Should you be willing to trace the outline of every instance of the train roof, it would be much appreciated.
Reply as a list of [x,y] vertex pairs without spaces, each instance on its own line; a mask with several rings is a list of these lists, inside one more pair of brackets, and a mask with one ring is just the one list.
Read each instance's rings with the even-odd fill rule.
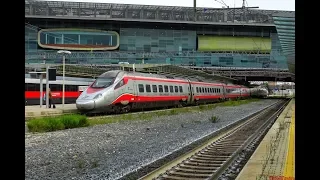
[[[92,78],[87,78],[77,77],[73,77],[65,76],[65,80],[72,81],[77,81],[88,82],[92,82],[96,79]],[[36,78],[31,78],[31,75],[29,74],[25,74],[25,78],[34,79]],[[63,76],[56,76],[57,81],[58,80],[62,80],[63,78]]]
[[[92,81],[75,81],[65,80],[65,85],[78,85],[87,86],[92,84],[93,83],[93,79]],[[40,83],[40,79],[26,78],[25,79],[25,83],[38,84]],[[58,80],[54,81],[50,81],[50,84],[63,84],[63,81],[61,80]],[[43,80],[43,83],[45,87],[46,81],[47,80]]]
[[146,73],[134,72],[127,72],[128,75],[138,76],[147,77],[156,78],[171,79],[179,80],[183,81],[187,81],[187,79],[186,78],[182,78],[178,77],[162,75],[150,73]]

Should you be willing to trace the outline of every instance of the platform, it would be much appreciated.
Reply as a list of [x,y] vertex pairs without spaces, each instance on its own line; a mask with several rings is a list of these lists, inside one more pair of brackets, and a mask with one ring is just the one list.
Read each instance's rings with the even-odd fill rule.
[[26,106],[25,107],[25,119],[28,119],[36,117],[46,116],[59,115],[67,113],[73,113],[77,112],[76,105],[74,104],[65,104],[63,109],[62,104],[56,104],[56,108],[55,109],[51,108],[46,108],[46,107],[44,104],[40,109],[40,105]]
[[293,180],[295,176],[295,101],[293,98],[291,101],[278,118],[274,124],[259,145],[256,150],[253,154],[236,179],[237,180],[273,180],[277,179],[286,180]]

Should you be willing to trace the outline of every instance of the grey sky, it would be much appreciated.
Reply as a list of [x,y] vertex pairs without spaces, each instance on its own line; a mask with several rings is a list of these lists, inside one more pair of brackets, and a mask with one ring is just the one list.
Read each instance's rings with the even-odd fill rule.
[[[158,5],[179,6],[187,6],[192,7],[193,5],[193,0],[56,0],[59,1],[64,1],[85,2],[90,2],[111,3],[132,4]],[[295,0],[246,0],[248,6],[259,6],[259,9],[278,10],[282,10],[295,11]],[[197,0],[197,6],[200,7],[209,7],[220,8],[224,5],[218,3],[222,1],[222,0],[218,0],[218,2],[215,0]],[[227,5],[231,7],[234,7],[234,3],[236,7],[241,7],[242,5],[242,0],[223,0]]]

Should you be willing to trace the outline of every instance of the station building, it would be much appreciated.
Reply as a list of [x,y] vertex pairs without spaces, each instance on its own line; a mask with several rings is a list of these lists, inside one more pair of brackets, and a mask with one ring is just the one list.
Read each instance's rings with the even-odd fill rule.
[[[157,6],[143,5],[97,3],[25,0],[25,63],[42,63],[44,60],[49,63],[61,63],[62,58],[56,51],[63,49],[73,52],[65,58],[69,64],[117,64],[121,62],[127,62],[131,64],[169,64],[183,66],[218,67],[265,68],[273,68],[288,69],[287,58],[282,49],[278,32],[283,24],[295,24],[291,21],[286,21],[286,18],[274,17],[274,13],[292,15],[294,11],[280,11],[240,8],[232,9],[197,8],[196,15],[192,7]],[[275,20],[279,22],[276,29]]]

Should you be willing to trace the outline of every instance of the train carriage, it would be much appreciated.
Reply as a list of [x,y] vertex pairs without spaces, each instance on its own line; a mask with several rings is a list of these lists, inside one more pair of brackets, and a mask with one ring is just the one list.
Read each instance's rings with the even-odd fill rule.
[[225,99],[244,98],[249,96],[248,88],[244,87],[244,86],[219,83],[194,81],[193,80],[166,76],[162,75],[122,71],[118,70],[105,72],[96,79],[96,80],[90,87],[80,95],[76,102],[76,106],[80,111],[101,112],[127,112],[133,109],[142,109],[159,107],[182,106],[207,103],[211,103]]
[[[68,80],[66,80],[65,83],[65,103],[68,104],[75,103],[80,94],[93,82],[82,81]],[[38,79],[29,78],[25,78],[25,105],[39,105],[40,103],[40,80]],[[54,81],[50,81],[50,86],[49,86],[52,92],[52,95],[56,104],[58,104],[62,103],[62,84],[63,84],[62,80],[58,80]],[[46,82],[44,79],[43,84],[43,93],[42,95],[43,97],[46,91]]]

